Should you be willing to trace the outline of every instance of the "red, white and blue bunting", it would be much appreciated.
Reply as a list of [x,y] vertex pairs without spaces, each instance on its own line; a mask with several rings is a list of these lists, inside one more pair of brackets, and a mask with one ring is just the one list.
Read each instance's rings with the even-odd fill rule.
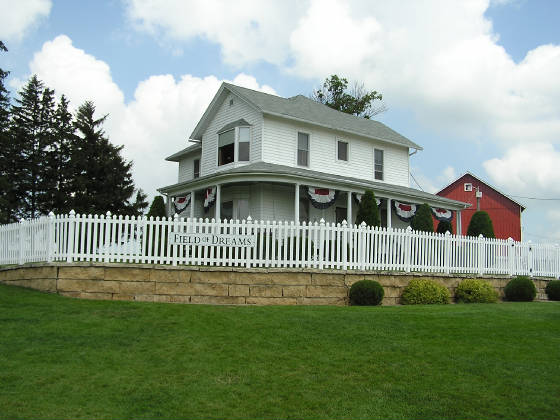
[[205,194],[204,205],[204,209],[205,213],[208,212],[211,207],[215,204],[216,196],[216,187],[210,187],[206,189]]
[[394,205],[395,211],[400,220],[405,222],[409,222],[415,214],[417,209],[417,204],[410,204],[402,203],[394,200]]
[[[363,196],[363,194],[358,193],[354,193],[354,197],[357,204],[359,204],[360,203]],[[379,207],[381,204],[381,199],[377,198],[376,197],[376,202]]]
[[191,201],[191,194],[189,193],[188,195],[180,197],[175,197],[174,199],[174,203],[175,213],[178,214],[182,213],[189,205]]
[[337,191],[334,189],[321,188],[311,187],[307,187],[307,193],[311,203],[315,208],[320,209],[325,209],[331,206],[336,201],[337,195]]
[[445,209],[441,208],[432,207],[432,212],[435,218],[439,221],[446,221],[450,222],[453,218],[453,212],[450,210]]

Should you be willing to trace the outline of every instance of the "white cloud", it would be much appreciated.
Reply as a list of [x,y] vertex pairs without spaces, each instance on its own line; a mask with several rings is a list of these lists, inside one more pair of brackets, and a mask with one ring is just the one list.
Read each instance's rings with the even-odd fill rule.
[[0,3],[0,10],[3,10],[0,14],[0,39],[5,41],[10,40],[19,41],[24,36],[25,32],[38,23],[41,19],[45,18],[49,15],[52,5],[51,0],[22,0],[12,1],[2,0]]
[[[98,115],[110,114],[104,127],[113,144],[124,145],[123,153],[125,158],[134,161],[133,173],[136,184],[151,195],[155,194],[157,188],[177,181],[177,164],[164,162],[164,158],[185,147],[189,135],[219,87],[222,81],[213,76],[200,78],[184,74],[178,81],[171,75],[152,76],[138,84],[131,102],[125,103],[123,93],[112,79],[109,66],[104,62],[73,46],[70,38],[61,35],[43,45],[42,49],[34,57],[30,64],[30,70],[59,94],[63,93],[71,100],[71,104],[75,109],[86,100],[93,100]],[[254,77],[241,73],[230,82],[246,87],[271,93],[276,93],[270,86],[260,85]]]

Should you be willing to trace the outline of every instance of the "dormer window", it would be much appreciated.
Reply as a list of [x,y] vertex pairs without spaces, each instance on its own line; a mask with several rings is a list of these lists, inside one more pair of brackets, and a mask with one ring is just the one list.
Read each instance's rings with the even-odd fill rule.
[[218,166],[223,166],[235,162],[246,162],[250,160],[250,126],[245,120],[241,119],[225,126],[218,132]]

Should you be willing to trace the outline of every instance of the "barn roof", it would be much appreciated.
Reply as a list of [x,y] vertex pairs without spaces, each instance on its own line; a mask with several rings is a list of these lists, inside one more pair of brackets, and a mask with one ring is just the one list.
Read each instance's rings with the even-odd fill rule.
[[504,197],[517,205],[521,207],[521,211],[525,210],[525,206],[513,199],[508,195],[504,193],[497,188],[492,185],[474,174],[468,171],[462,175],[455,180],[450,183],[435,194],[438,195],[448,188],[452,185],[456,183],[466,176],[470,176],[474,178],[478,181],[482,183]]

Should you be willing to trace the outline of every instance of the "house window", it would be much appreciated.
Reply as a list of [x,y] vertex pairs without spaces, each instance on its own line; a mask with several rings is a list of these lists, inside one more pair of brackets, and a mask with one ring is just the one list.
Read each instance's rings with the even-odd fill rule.
[[225,165],[234,161],[235,137],[235,129],[234,129],[218,134],[218,166]]
[[[337,207],[336,208],[336,224],[341,223],[345,220],[347,220],[347,208]],[[350,223],[350,221],[346,221],[349,223]]]
[[222,202],[221,207],[221,211],[220,215],[222,220],[229,220],[233,219],[233,201],[228,201],[226,202]]
[[383,180],[383,167],[384,163],[383,150],[375,149],[374,150],[374,178],[377,180]]
[[348,143],[343,141],[338,140],[340,141],[337,141],[337,159],[341,161],[348,161]]
[[238,161],[249,161],[250,141],[250,127],[239,127],[238,154]]
[[198,178],[200,175],[200,159],[195,159],[194,161],[193,178]]
[[297,161],[298,166],[309,166],[309,134],[305,133],[298,132],[298,140]]

